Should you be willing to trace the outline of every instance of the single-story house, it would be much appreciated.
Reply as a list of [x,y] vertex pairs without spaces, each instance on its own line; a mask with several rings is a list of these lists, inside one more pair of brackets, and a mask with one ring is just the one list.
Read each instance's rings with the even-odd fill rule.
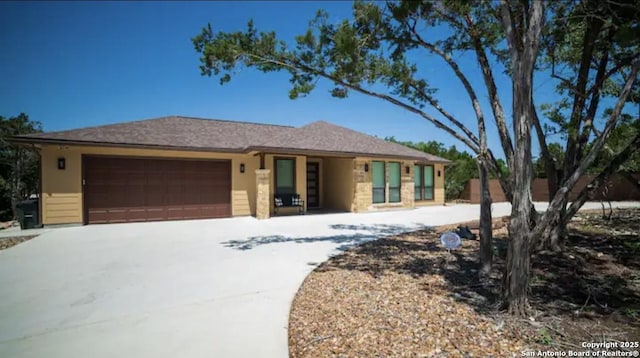
[[288,126],[171,116],[159,118],[55,132],[15,136],[13,142],[36,147],[41,153],[41,220],[44,225],[80,223],[84,224],[210,218],[252,215],[260,219],[268,218],[274,214],[274,195],[299,194],[304,203],[303,211],[315,209],[360,212],[393,208],[411,208],[422,205],[444,204],[444,167],[449,162],[445,159],[322,121],[314,122],[298,128]]

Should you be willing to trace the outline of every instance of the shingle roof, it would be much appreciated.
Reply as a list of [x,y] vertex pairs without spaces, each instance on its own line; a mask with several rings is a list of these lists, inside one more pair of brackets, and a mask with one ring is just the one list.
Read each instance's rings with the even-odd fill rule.
[[101,144],[131,146],[143,146],[240,152],[276,150],[280,152],[288,150],[298,152],[321,152],[356,155],[408,158],[421,161],[448,163],[445,159],[342,127],[322,121],[314,122],[299,128],[287,126],[173,116],[63,131],[22,135],[13,138],[17,141],[22,142],[44,143]]
[[295,131],[284,132],[274,137],[268,138],[260,145],[266,148],[273,148],[295,150],[303,150],[323,152],[331,152],[360,155],[364,154],[370,156],[387,156],[413,159],[431,162],[437,162],[448,163],[448,160],[395,143],[371,136],[363,133],[322,121],[317,121],[299,128]]
[[176,116],[165,117],[77,129],[63,131],[33,134],[18,136],[18,138],[28,138],[38,140],[100,143],[130,145],[138,145],[202,149],[214,149],[232,151],[242,151],[266,137],[270,137],[295,130],[294,127],[286,126],[219,120],[214,120]]

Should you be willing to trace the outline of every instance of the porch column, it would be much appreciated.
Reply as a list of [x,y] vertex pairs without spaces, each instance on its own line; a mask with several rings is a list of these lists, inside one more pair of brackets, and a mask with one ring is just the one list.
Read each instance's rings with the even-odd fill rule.
[[[361,158],[357,158],[353,160],[353,182],[354,198],[351,209],[352,212],[366,212],[372,204],[372,194],[371,163],[369,160]],[[365,164],[368,170],[365,172]]]
[[270,169],[255,169],[256,177],[256,219],[268,219],[270,216],[270,184],[269,179]]
[[[415,188],[414,175],[414,166],[413,162],[404,161],[406,162],[402,162],[401,175],[401,200],[404,208],[415,208],[415,199],[414,192]],[[408,174],[406,168],[409,168],[409,172]]]

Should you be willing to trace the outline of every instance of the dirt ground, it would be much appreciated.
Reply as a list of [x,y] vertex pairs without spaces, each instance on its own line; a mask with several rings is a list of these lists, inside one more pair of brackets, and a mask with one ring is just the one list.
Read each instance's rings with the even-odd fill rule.
[[[481,283],[478,277],[478,240],[465,240],[459,249],[449,252],[441,248],[439,238],[442,232],[455,229],[455,225],[401,235],[363,244],[325,262],[307,277],[293,302],[289,324],[290,356],[295,357],[481,357],[525,356],[526,352],[584,352],[583,342],[640,342],[640,209],[623,209],[614,211],[610,218],[604,218],[601,211],[580,212],[570,225],[570,235],[561,253],[541,252],[533,255],[530,282],[530,317],[514,318],[500,310],[500,292],[507,247],[506,221],[500,218],[494,220],[494,263],[492,272]],[[636,347],[617,348],[624,351],[640,350]],[[464,224],[477,229],[477,222]]]

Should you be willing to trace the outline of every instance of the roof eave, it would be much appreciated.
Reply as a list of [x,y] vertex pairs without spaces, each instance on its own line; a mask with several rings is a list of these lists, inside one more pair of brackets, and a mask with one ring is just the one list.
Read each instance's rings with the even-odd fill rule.
[[204,147],[194,147],[180,146],[160,145],[142,144],[122,143],[118,143],[95,141],[85,141],[41,138],[17,137],[12,137],[7,140],[11,143],[22,144],[34,144],[47,145],[45,144],[58,145],[85,146],[112,147],[146,149],[166,150],[189,151],[217,152],[232,153],[244,153],[246,152],[245,148],[226,148]]
[[440,160],[430,160],[424,157],[396,155],[392,154],[381,154],[354,152],[318,150],[299,148],[288,148],[264,146],[251,146],[247,148],[228,148],[175,146],[142,144],[124,143],[93,141],[86,141],[44,138],[37,138],[22,136],[8,138],[8,142],[19,144],[61,145],[84,146],[115,147],[128,148],[166,150],[215,152],[234,153],[266,152],[276,154],[303,155],[314,155],[344,157],[373,157],[394,159],[411,160],[417,163],[435,163],[442,164],[446,166],[454,164],[452,162],[444,159]]
[[246,149],[247,151],[266,152],[277,154],[321,155],[348,157],[374,157],[396,159],[410,160],[422,163],[443,163],[441,164],[451,163],[447,160],[440,161],[438,160],[429,160],[423,157],[406,156],[389,154],[380,154],[356,152],[335,151],[319,150],[296,148],[270,147],[268,146],[252,146]]

